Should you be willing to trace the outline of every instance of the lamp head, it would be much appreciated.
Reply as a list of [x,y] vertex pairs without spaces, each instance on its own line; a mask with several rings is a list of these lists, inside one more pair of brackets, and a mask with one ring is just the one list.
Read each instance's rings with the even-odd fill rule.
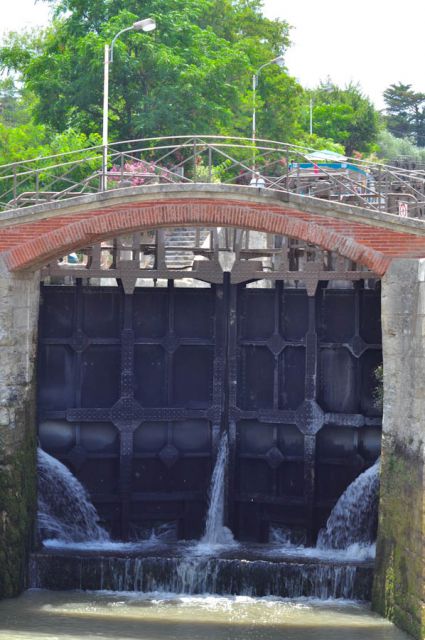
[[283,53],[277,57],[275,59],[273,62],[281,68],[283,68],[285,64],[284,59]]
[[137,31],[141,31],[148,32],[152,31],[156,29],[156,24],[155,20],[151,18],[147,18],[147,19],[140,20],[133,23],[132,28]]

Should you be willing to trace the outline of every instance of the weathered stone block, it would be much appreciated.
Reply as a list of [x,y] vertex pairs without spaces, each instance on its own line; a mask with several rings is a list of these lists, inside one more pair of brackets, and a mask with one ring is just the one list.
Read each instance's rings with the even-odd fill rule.
[[380,502],[376,565],[373,592],[373,607],[418,639],[425,638],[424,572],[425,566],[425,525],[424,508],[425,486],[424,444],[425,436],[425,390],[423,382],[425,376],[424,309],[425,260],[397,260],[392,263],[382,282],[382,318],[384,374],[384,406]]
[[32,548],[34,523],[36,506],[36,482],[35,435],[33,425],[28,414],[25,426],[21,422],[21,427],[25,430],[26,435],[15,449],[6,456],[2,455],[2,463],[0,467],[0,597],[11,597],[16,595],[25,587],[28,555]]
[[422,450],[415,454],[407,448],[402,447],[389,438],[384,438],[382,457],[380,512],[375,578],[373,592],[373,605],[378,612],[390,618],[416,638],[422,639],[425,635],[424,598],[423,571],[424,567],[424,520],[423,507],[424,485],[424,470]]
[[32,548],[36,506],[36,439],[35,416],[34,367],[37,322],[35,310],[38,306],[38,276],[31,274],[16,276],[8,273],[0,261],[0,478],[0,598],[16,596],[25,586],[29,552]]
[[2,407],[0,407],[0,426],[5,427],[3,426],[8,426],[10,421],[10,416],[8,408]]

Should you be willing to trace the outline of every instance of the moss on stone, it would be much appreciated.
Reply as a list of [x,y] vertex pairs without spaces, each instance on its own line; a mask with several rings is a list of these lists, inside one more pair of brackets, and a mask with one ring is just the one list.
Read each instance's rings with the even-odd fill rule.
[[31,411],[24,411],[17,414],[17,423],[15,428],[19,428],[22,436],[13,448],[9,447],[0,452],[0,598],[17,596],[25,586],[29,552],[32,547],[36,507],[37,485],[36,460],[36,445],[34,424]]
[[392,442],[384,438],[382,460],[380,506],[379,528],[375,574],[372,602],[374,609],[391,620],[417,638],[422,640],[425,635],[422,595],[423,591],[423,580],[422,575],[424,538],[423,503],[423,460],[420,452],[415,453],[399,444],[395,446]]

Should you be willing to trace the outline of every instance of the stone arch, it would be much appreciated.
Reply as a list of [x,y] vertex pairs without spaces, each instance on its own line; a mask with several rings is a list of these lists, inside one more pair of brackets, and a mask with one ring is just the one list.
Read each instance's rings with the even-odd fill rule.
[[[0,248],[4,250],[6,263],[10,271],[34,270],[51,260],[79,248],[112,237],[140,230],[174,226],[224,226],[250,229],[263,232],[286,235],[317,245],[327,250],[334,251],[351,260],[366,266],[379,276],[384,274],[392,259],[381,250],[377,239],[382,238],[382,228],[369,227],[361,223],[314,215],[280,205],[258,204],[250,202],[193,198],[175,199],[150,202],[137,202],[133,204],[116,206],[106,209],[49,218],[35,222],[27,222],[10,228],[10,239],[4,230],[0,240]],[[425,245],[423,238],[409,236],[409,240],[418,239]],[[402,235],[385,229],[385,234]]]

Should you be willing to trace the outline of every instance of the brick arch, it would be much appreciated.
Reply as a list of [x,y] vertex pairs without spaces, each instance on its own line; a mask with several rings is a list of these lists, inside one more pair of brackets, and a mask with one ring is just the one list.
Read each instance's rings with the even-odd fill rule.
[[322,215],[313,214],[280,204],[258,203],[211,198],[166,198],[159,196],[157,200],[123,205],[117,205],[91,211],[58,215],[33,222],[23,222],[0,231],[0,249],[10,270],[15,271],[38,268],[54,259],[79,248],[113,237],[139,230],[175,226],[229,226],[291,236],[339,253],[346,258],[366,266],[378,275],[384,274],[392,258],[396,256],[425,254],[425,237],[396,231],[352,220],[349,216],[345,219]]

